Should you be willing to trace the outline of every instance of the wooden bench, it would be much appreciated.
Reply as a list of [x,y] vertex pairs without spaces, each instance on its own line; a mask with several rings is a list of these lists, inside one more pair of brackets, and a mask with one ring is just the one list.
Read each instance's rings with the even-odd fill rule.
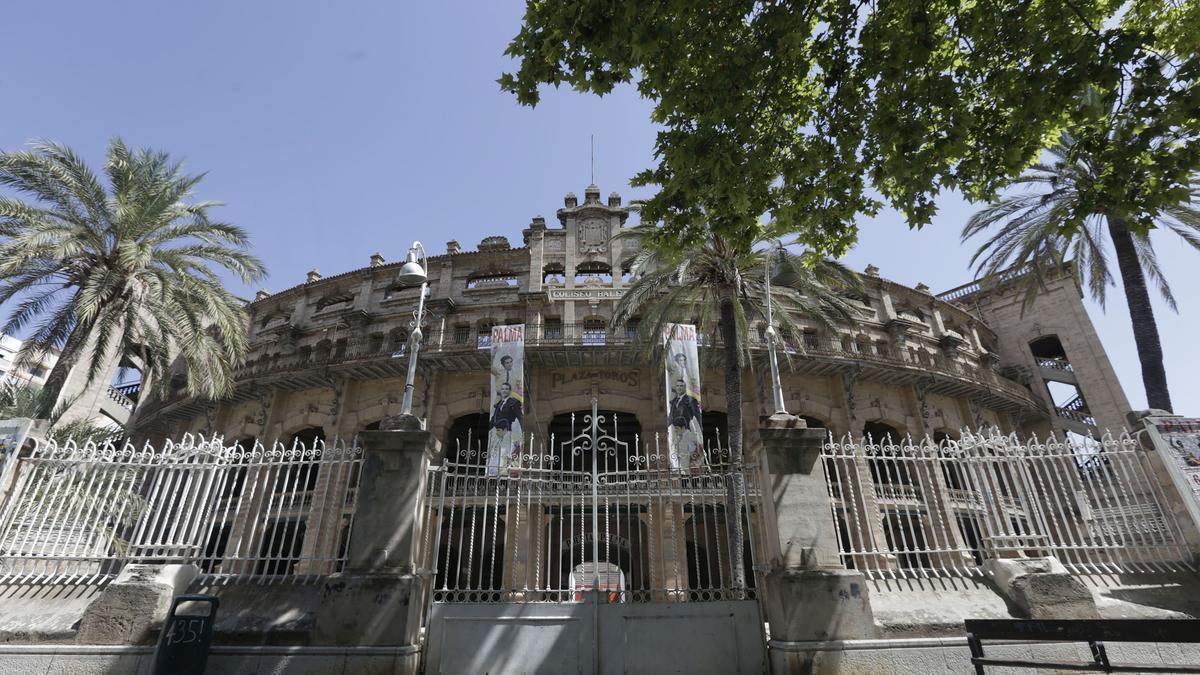
[[[1200,620],[1127,619],[1117,620],[1029,620],[969,619],[964,622],[976,675],[984,675],[986,666],[1026,667],[1030,668],[1106,672],[1200,673],[1200,665],[1114,664],[1110,662],[1104,646],[1105,642],[1190,643],[1200,643]],[[1093,658],[1091,662],[1042,662],[985,657],[983,640],[1058,642],[1085,642],[1089,644]]]

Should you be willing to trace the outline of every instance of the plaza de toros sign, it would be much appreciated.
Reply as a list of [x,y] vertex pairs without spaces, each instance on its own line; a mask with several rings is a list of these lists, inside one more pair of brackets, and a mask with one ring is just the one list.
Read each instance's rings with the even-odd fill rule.
[[627,290],[622,288],[575,288],[573,289],[548,289],[547,293],[549,301],[564,300],[581,300],[593,302],[604,300],[620,300]]
[[603,369],[576,369],[572,370],[553,371],[550,375],[550,387],[552,391],[561,391],[576,384],[594,382],[625,387],[636,391],[641,384],[640,377],[641,373],[637,370]]

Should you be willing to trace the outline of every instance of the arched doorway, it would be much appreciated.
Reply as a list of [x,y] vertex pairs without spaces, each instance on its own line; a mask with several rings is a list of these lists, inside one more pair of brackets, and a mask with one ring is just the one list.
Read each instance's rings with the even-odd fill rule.
[[707,458],[710,466],[717,463],[729,461],[728,452],[729,445],[728,438],[728,418],[726,412],[703,410],[702,415],[702,431]]
[[601,513],[594,532],[590,514],[573,513],[567,509],[557,510],[547,526],[546,532],[551,554],[547,557],[549,587],[571,590],[592,583],[588,576],[597,572],[619,572],[623,579],[625,592],[636,594],[650,589],[650,563],[647,553],[647,533],[640,517],[640,509],[614,509],[608,514]]
[[235,466],[225,472],[223,481],[220,485],[218,501],[215,509],[214,518],[218,524],[212,528],[205,544],[204,557],[198,566],[207,574],[216,571],[224,559],[232,531],[232,526],[244,493],[249,471],[248,464],[262,462],[261,450],[257,446],[257,439],[253,437],[245,437],[238,440],[227,450],[230,463]]
[[488,414],[480,412],[461,416],[452,421],[445,436],[443,451],[446,460],[461,464],[484,466],[486,462],[486,452],[490,418]]
[[293,434],[287,444],[284,456],[283,469],[278,472],[274,490],[278,493],[289,493],[310,491],[316,489],[320,467],[319,461],[324,453],[326,436],[323,427],[309,427]]
[[[646,453],[641,447],[641,425],[636,415],[612,410],[600,410],[596,421],[601,451],[596,457],[599,472],[626,471],[631,467],[630,457],[635,458],[631,465],[638,466],[645,464],[636,458]],[[585,410],[559,414],[553,417],[548,428],[548,454],[552,457],[551,466],[562,470],[588,472],[592,470],[593,452],[585,438],[590,434],[592,411]]]
[[872,477],[878,491],[881,486],[911,486],[917,483],[916,478],[907,462],[902,460],[903,452],[899,444],[902,438],[901,434],[895,427],[880,421],[869,421],[864,426],[864,435],[869,442],[866,453]]
[[[492,593],[504,587],[506,523],[494,509],[472,507],[449,510],[443,514],[434,590],[442,594],[456,592],[457,600],[470,601],[488,601]],[[493,518],[495,526],[488,526]]]

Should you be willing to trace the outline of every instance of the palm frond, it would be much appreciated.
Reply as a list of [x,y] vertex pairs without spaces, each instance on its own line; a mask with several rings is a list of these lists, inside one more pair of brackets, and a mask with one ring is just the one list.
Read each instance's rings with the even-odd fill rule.
[[25,150],[0,153],[0,183],[27,199],[0,198],[0,300],[17,302],[4,327],[10,332],[36,326],[24,352],[33,355],[55,347],[64,351],[49,380],[60,387],[67,369],[84,360],[90,380],[105,374],[99,372],[112,350],[139,350],[147,375],[153,373],[161,386],[172,359],[182,356],[198,396],[219,397],[232,387],[232,368],[245,357],[247,321],[243,302],[222,287],[221,272],[228,272],[249,283],[264,276],[263,264],[247,251],[249,236],[241,227],[212,218],[210,212],[221,203],[191,199],[204,174],[189,174],[165,152],[132,148],[117,137],[110,142],[102,173],[98,176],[68,147],[41,140]]

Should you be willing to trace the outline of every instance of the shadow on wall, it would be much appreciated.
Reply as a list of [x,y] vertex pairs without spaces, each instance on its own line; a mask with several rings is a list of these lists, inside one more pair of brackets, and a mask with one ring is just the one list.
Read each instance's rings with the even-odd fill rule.
[[70,583],[54,584],[36,583],[0,585],[0,643],[60,643],[73,641],[80,618],[88,606],[107,587],[108,579],[104,578],[88,583]]

